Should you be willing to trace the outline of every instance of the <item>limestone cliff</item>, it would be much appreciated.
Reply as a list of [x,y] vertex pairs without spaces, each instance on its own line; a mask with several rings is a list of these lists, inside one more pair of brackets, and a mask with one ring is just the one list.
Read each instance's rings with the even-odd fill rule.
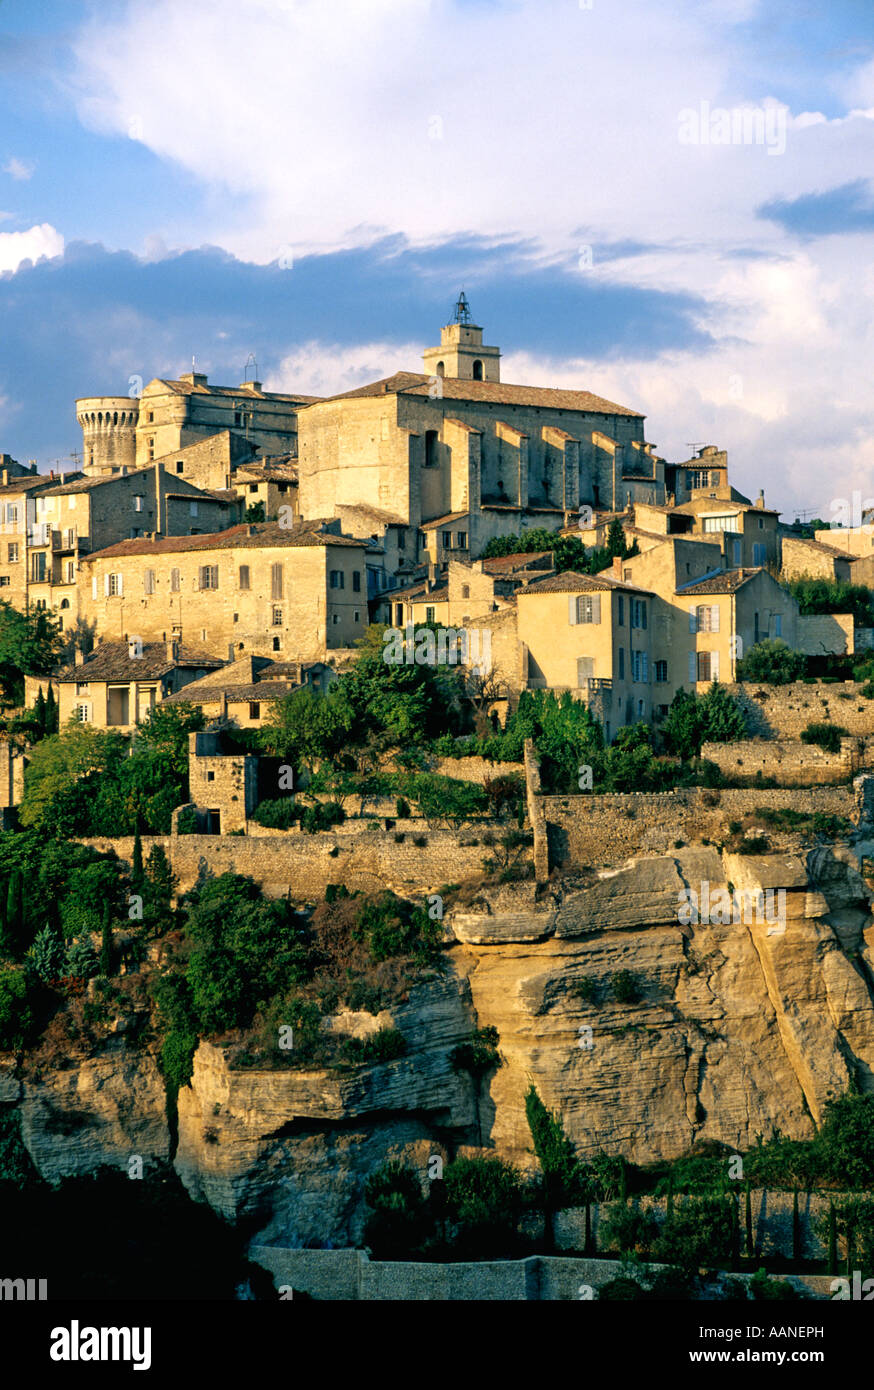
[[[424,1174],[429,1154],[482,1144],[526,1166],[532,1163],[523,1097],[532,1081],[584,1156],[606,1148],[640,1162],[679,1155],[704,1138],[745,1148],[778,1129],[792,1138],[810,1137],[827,1101],[855,1079],[863,1090],[874,1089],[874,960],[867,866],[874,844],[862,841],[793,854],[741,856],[704,848],[633,861],[620,870],[563,879],[538,898],[531,883],[490,891],[447,915],[447,970],[442,977],[411,989],[408,1001],[384,1017],[407,1038],[408,1054],[390,1063],[340,1070],[230,1070],[223,1049],[203,1042],[196,1055],[192,1083],[180,1093],[177,1168],[189,1189],[228,1216],[254,1217],[266,1244],[351,1243],[362,1233],[364,1179],[387,1157],[407,1156]],[[16,1084],[6,1075],[0,1099],[22,1106],[24,1139],[38,1167],[49,1177],[168,1152],[162,1084],[149,1054],[128,1054],[118,1038],[111,1050],[78,1067]],[[497,1026],[504,1064],[481,1084],[452,1068],[451,1052],[476,1027]],[[727,920],[712,904],[736,902],[761,890],[784,890],[780,915],[769,920]],[[692,890],[702,901],[697,922],[679,910]],[[629,972],[632,989],[618,990],[618,973]]]

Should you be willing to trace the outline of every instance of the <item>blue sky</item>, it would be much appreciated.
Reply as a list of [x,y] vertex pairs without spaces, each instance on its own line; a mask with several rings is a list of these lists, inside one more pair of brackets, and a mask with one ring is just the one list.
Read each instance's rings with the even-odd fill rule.
[[[177,375],[192,359],[220,383],[238,382],[250,351],[268,387],[328,394],[400,368],[417,369],[464,283],[487,340],[502,347],[504,379],[591,388],[647,414],[649,436],[669,459],[684,457],[689,439],[727,447],[736,484],[793,514],[800,507],[827,513],[833,496],[874,493],[874,408],[871,391],[874,205],[874,10],[866,0],[815,6],[781,1],[714,0],[654,6],[647,0],[513,0],[215,0],[208,6],[179,6],[178,0],[0,1],[0,449],[48,467],[80,446],[72,402],[77,394],[126,392],[129,376]],[[758,121],[761,139],[720,141],[714,119],[744,110]]]

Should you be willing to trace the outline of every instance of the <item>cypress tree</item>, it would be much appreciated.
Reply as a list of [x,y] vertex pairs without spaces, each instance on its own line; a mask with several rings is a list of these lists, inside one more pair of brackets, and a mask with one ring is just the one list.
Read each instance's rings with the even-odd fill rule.
[[674,1202],[674,1195],[673,1172],[671,1169],[668,1175],[668,1182],[666,1202],[666,1222],[670,1222],[673,1214]]
[[43,693],[42,687],[40,685],[34,705],[34,720],[43,736],[47,732],[46,723],[46,702]]
[[143,857],[142,844],[139,827],[139,816],[137,816],[137,823],[135,831],[132,856],[131,885],[135,892],[141,892],[144,878]]
[[113,954],[112,941],[112,933],[109,902],[105,902],[103,910],[102,937],[99,964],[99,973],[103,976],[112,976],[112,958]]
[[585,1205],[585,1226],[584,1253],[588,1256],[595,1254],[592,1237],[591,1204],[588,1200]]
[[828,1232],[828,1274],[832,1276],[836,1275],[838,1262],[837,1247],[836,1216],[834,1202],[830,1200],[829,1205]]
[[59,720],[59,714],[54,693],[53,686],[49,682],[45,705],[45,730],[46,734],[50,735],[58,732]]
[[798,1191],[796,1187],[793,1192],[792,1235],[792,1249],[793,1261],[798,1262],[801,1258],[801,1234],[799,1210],[798,1197]]
[[740,1233],[739,1210],[739,1198],[736,1193],[729,1194],[731,1230],[731,1267],[733,1272],[738,1272],[740,1264]]
[[745,1254],[747,1259],[751,1259],[753,1255],[753,1235],[751,1201],[751,1195],[749,1181],[747,1181],[745,1195]]
[[22,897],[22,878],[19,869],[14,869],[10,877],[7,890],[6,915],[7,931],[11,940],[19,949],[23,944]]
[[620,1156],[620,1170],[619,1193],[619,1198],[623,1203],[627,1202],[628,1191],[627,1190],[627,1168],[624,1156]]

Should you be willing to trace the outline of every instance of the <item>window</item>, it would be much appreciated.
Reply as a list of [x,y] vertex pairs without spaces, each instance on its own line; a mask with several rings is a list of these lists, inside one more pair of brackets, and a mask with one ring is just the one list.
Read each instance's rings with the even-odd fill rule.
[[344,589],[344,576],[342,571],[336,570],[331,570],[330,572],[329,581],[331,589]]
[[248,490],[250,494],[256,494],[258,491],[258,483],[250,483],[248,486]]
[[648,655],[646,652],[632,651],[631,655],[632,665],[632,681],[638,683],[648,683],[649,678],[648,667]]
[[197,501],[192,501],[189,505],[189,515],[192,517],[198,517],[198,505]]
[[249,702],[249,718],[253,720],[260,719],[261,709],[260,702]]
[[426,607],[425,614],[425,619],[426,623],[435,623],[435,607]]
[[477,359],[473,363],[473,380],[478,381],[483,381],[483,364],[481,360]]
[[737,518],[737,514],[727,514],[721,515],[702,516],[704,534],[711,533],[733,532],[737,529],[735,525]]
[[623,579],[627,582],[631,580],[632,576],[632,572],[630,568],[625,568],[623,572]]
[[451,531],[445,531],[441,533],[442,544],[444,549],[451,549]]
[[281,644],[279,636],[274,636],[272,640],[272,651],[281,651]]
[[437,462],[438,431],[434,430],[428,430],[425,434],[425,450],[424,463],[425,467],[435,467]]
[[76,706],[76,717],[79,722],[86,723],[91,723],[91,707],[87,704],[80,704]]
[[644,600],[634,599],[630,601],[631,617],[631,628],[647,629],[647,606]]
[[767,551],[765,543],[754,543],[753,548],[753,566],[762,566],[766,565]]
[[170,575],[170,588],[172,592],[178,592],[180,588],[180,572],[178,568],[172,568]]
[[7,507],[7,522],[11,524],[17,524],[18,520],[18,506],[10,503]]
[[624,626],[624,618],[625,602],[623,594],[619,594],[617,597],[617,622],[619,626]]
[[456,538],[457,548],[462,549],[467,549],[467,533],[464,531],[460,531],[456,533]]
[[654,663],[655,669],[655,681],[658,683],[666,683],[668,679],[668,668],[666,660],[658,660]]
[[215,778],[215,774],[214,770],[208,770],[206,776],[207,782],[214,782]]
[[601,623],[601,600],[600,595],[581,595],[579,596],[571,596],[569,602],[569,620],[570,624],[591,623]]
[[155,591],[155,571],[152,569],[147,569],[144,575],[144,590],[146,595],[152,595]]
[[577,684],[578,688],[585,688],[589,679],[594,678],[594,658],[589,657],[577,658]]
[[354,592],[361,592],[361,575],[359,571],[354,571],[352,577],[353,582],[352,587]]
[[740,567],[742,563],[742,540],[739,538],[732,540],[733,565],[736,567]]
[[336,613],[332,614],[332,625],[339,625],[340,619],[340,615]]
[[271,599],[283,599],[283,563],[275,563],[271,565]]
[[250,590],[250,572],[248,564],[239,566],[238,585],[240,590]]
[[90,682],[86,681],[76,683],[76,696],[85,695],[90,694]]
[[181,475],[184,471],[184,461],[180,460],[176,460],[176,473]]
[[759,642],[760,638],[760,616],[758,610],[754,614],[754,644]]
[[702,682],[709,682],[718,680],[719,665],[717,652],[698,652],[697,657],[697,681]]
[[761,529],[760,530],[764,528],[764,523],[763,518],[759,517],[758,520],[758,529]]
[[133,498],[133,502],[134,510],[141,513],[143,510],[144,497],[141,495],[135,495]]
[[782,614],[774,614],[775,632],[775,636],[779,638],[782,637]]
[[9,575],[0,576],[0,587],[6,587],[10,586],[11,581]]
[[360,622],[360,610],[354,610],[353,615],[353,620],[356,624]]
[[31,562],[31,578],[32,582],[40,583],[45,581],[46,571],[46,555],[42,552],[32,553]]
[[695,627],[689,630],[700,632],[709,632],[716,633],[720,631],[720,609],[716,606],[698,605],[695,610]]
[[236,426],[242,426],[242,412],[236,411],[234,415],[234,422]]
[[404,619],[404,609],[402,604],[395,604],[395,621],[397,626],[403,625]]
[[19,547],[18,543],[12,543],[8,545],[8,563],[16,563],[19,559]]
[[219,587],[218,566],[201,566],[199,569],[199,588],[202,590],[215,590]]
[[406,548],[406,538],[404,532],[399,530],[397,534],[397,546],[400,551]]
[[461,594],[462,599],[468,599],[470,596],[470,586],[467,584],[462,585]]
[[75,583],[75,561],[70,560],[65,562],[65,583]]
[[272,626],[282,626],[282,609],[274,606],[272,609]]
[[155,454],[155,443],[154,438],[148,438],[148,457],[150,461],[154,460]]
[[154,423],[154,412],[150,411],[148,414],[148,423]]
[[625,680],[625,652],[624,648],[620,647],[618,649],[618,680]]

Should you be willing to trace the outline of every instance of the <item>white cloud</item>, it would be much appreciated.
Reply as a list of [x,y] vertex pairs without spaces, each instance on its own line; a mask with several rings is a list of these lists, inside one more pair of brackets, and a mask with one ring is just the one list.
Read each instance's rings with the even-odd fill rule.
[[35,164],[31,162],[21,160],[13,155],[2,167],[2,171],[18,181],[26,181],[30,179],[35,169]]
[[64,238],[54,227],[46,222],[32,227],[25,231],[0,233],[0,272],[16,271],[23,262],[30,261],[35,262],[41,258],[54,258],[62,255],[64,250]]
[[423,344],[399,345],[387,342],[372,342],[353,347],[333,345],[312,340],[283,358],[278,369],[264,381],[265,389],[283,392],[299,392],[306,395],[326,396],[348,391],[401,370],[422,371]]

